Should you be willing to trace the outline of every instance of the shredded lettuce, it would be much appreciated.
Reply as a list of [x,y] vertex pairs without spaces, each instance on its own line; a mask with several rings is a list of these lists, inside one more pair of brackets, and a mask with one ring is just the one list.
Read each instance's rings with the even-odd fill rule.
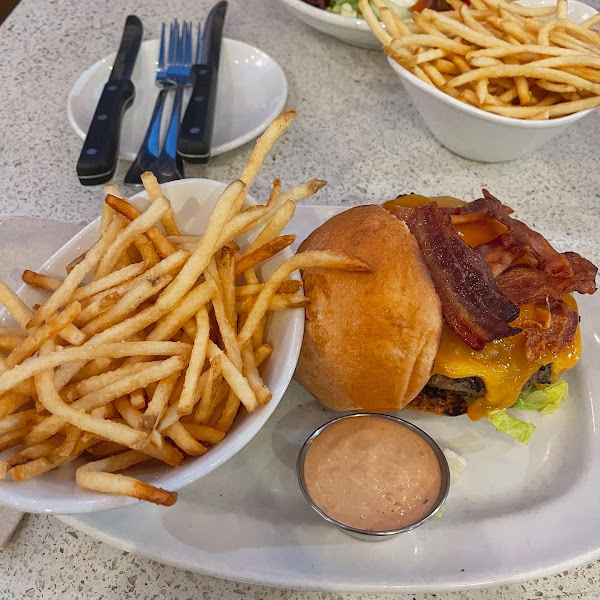
[[522,393],[512,407],[518,409],[539,410],[541,414],[545,415],[553,412],[559,408],[562,402],[566,399],[568,392],[568,384],[564,381],[555,382],[557,383],[545,385],[539,389],[534,386],[530,387]]
[[[362,15],[358,7],[358,0],[330,0],[330,6],[325,10],[345,16],[362,18]],[[388,4],[393,11],[401,18],[410,18],[410,13],[408,9],[414,2],[414,0],[388,0]],[[375,15],[379,16],[377,9],[374,8]]]
[[334,13],[352,17],[362,17],[358,7],[358,0],[330,0],[330,5],[327,10]]
[[464,457],[457,454],[449,448],[444,448],[443,452],[447,460],[449,466],[451,483],[456,483],[462,476],[468,465],[467,461]]
[[487,417],[491,423],[495,426],[497,430],[515,439],[523,444],[527,445],[535,429],[533,424],[523,421],[511,415],[504,409],[497,409],[490,412]]

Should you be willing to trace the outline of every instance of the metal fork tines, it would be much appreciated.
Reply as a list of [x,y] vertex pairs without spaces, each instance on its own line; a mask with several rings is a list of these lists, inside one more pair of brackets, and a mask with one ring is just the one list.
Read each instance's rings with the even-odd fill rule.
[[[156,74],[156,84],[162,88],[157,98],[150,123],[138,155],[125,177],[125,184],[141,184],[141,174],[146,171],[153,171],[160,183],[183,178],[183,166],[176,150],[184,87],[190,86],[190,73],[192,62],[192,23],[184,21],[180,31],[179,21],[175,20],[170,26],[167,56],[165,61],[165,50],[167,46],[165,36],[165,24],[162,25],[158,64]],[[163,108],[168,92],[175,88],[175,97],[171,116],[162,151],[160,145],[160,127]],[[198,34],[198,45],[200,39]]]

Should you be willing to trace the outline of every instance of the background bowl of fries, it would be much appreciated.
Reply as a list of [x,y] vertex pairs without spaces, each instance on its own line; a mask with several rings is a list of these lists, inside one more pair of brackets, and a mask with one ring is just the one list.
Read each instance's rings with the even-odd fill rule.
[[468,159],[485,162],[498,162],[516,159],[538,148],[600,105],[600,37],[595,29],[598,19],[596,10],[580,1],[527,0],[516,5],[504,0],[478,0],[469,6],[453,0],[456,9],[445,14],[427,10],[414,16],[414,23],[389,23],[386,31],[377,28],[377,22],[371,19],[391,66],[400,78],[406,91],[437,140],[453,152]]
[[[209,410],[214,410],[217,403],[208,397],[207,412],[200,421],[198,426],[194,425],[192,417],[196,414],[195,410],[199,407],[203,400],[198,400],[193,413],[189,413],[187,419],[183,419],[183,424],[175,414],[173,404],[168,404],[162,418],[168,418],[169,409],[171,409],[173,420],[180,428],[179,434],[174,429],[172,432],[176,435],[167,443],[171,451],[183,447],[176,445],[182,442],[185,448],[186,442],[192,446],[189,452],[186,450],[183,451],[189,455],[179,465],[173,468],[173,463],[169,464],[152,461],[152,464],[145,465],[145,464],[136,465],[136,457],[141,458],[136,450],[131,450],[120,455],[124,457],[120,462],[118,471],[129,465],[133,465],[128,468],[125,473],[128,477],[122,478],[130,481],[123,484],[129,486],[120,492],[118,491],[119,479],[113,479],[110,485],[104,487],[102,477],[116,478],[121,476],[113,475],[111,469],[106,470],[106,472],[99,472],[91,465],[99,465],[97,469],[103,470],[99,467],[103,460],[96,460],[96,462],[90,462],[85,465],[88,469],[79,469],[77,476],[77,481],[80,486],[76,485],[75,476],[76,469],[84,464],[80,458],[76,459],[72,462],[68,460],[63,461],[65,464],[51,471],[43,461],[50,459],[67,443],[62,437],[59,441],[62,446],[55,447],[49,454],[43,446],[44,442],[33,447],[35,450],[27,449],[24,451],[29,453],[26,461],[22,450],[20,459],[7,464],[8,452],[0,455],[5,461],[0,461],[4,467],[4,474],[12,472],[9,469],[15,465],[19,465],[16,469],[21,469],[27,472],[28,465],[36,470],[39,477],[31,474],[23,473],[23,480],[11,480],[11,477],[7,476],[0,483],[0,503],[31,512],[62,513],[74,513],[91,512],[116,508],[135,503],[139,501],[134,498],[126,496],[132,493],[137,494],[141,488],[140,497],[143,499],[165,504],[171,504],[176,496],[172,492],[199,479],[229,459],[246,445],[255,435],[270,416],[277,406],[283,395],[292,377],[298,357],[302,340],[304,321],[304,312],[302,309],[286,310],[273,310],[269,309],[267,313],[264,329],[261,336],[260,337],[264,339],[258,340],[258,346],[254,346],[255,350],[254,355],[255,364],[265,360],[260,369],[260,374],[263,384],[268,387],[269,396],[264,399],[264,403],[259,402],[257,408],[251,412],[247,412],[244,407],[246,405],[239,405],[239,410],[236,406],[236,412],[231,417],[231,423],[226,423],[226,427],[221,427],[221,433],[218,433],[218,421],[225,419],[225,405],[228,399],[224,398],[225,404],[221,400],[221,406],[223,411],[220,418],[214,415],[212,417]],[[211,212],[227,186],[219,182],[202,179],[188,179],[177,181],[164,185],[164,195],[169,197],[175,218],[181,229],[180,231],[181,235],[170,238],[171,243],[179,247],[177,252],[186,251],[193,252],[194,246],[198,244],[199,236],[203,234],[208,223]],[[45,280],[36,274],[31,274],[31,282],[35,282],[38,287],[42,285],[51,286],[44,289],[51,289],[54,281],[65,278],[65,269],[75,258],[75,264],[82,259],[77,259],[83,251],[89,250],[98,242],[98,233],[101,226],[101,219],[98,219],[87,227],[64,247],[45,263],[40,271],[52,277]],[[288,244],[279,246],[279,251],[275,252],[276,249],[263,254],[257,258],[260,262],[252,267],[260,282],[265,281],[280,266],[288,259],[292,257],[293,253]],[[251,292],[247,285],[243,285],[245,282],[240,283],[240,278],[237,279],[237,284],[242,287],[237,287],[235,283],[235,276],[232,276],[232,288],[229,292],[222,286],[223,296],[229,294],[230,298],[234,298],[234,305],[229,308],[236,311],[237,316],[246,313],[244,317],[248,322],[250,318],[247,313],[251,310],[252,304],[248,305],[244,300],[250,297],[246,292]],[[123,210],[120,215],[125,215],[127,211],[132,206],[137,207],[141,212],[142,217],[147,214],[152,207],[156,206],[156,198],[153,203],[149,205],[147,192],[145,191],[131,198],[129,203],[121,201],[117,198],[112,199],[113,205],[119,210]],[[24,302],[23,306],[24,310],[28,310],[26,305],[31,306],[37,303],[43,303],[48,296],[47,292],[31,287],[25,287],[20,292],[21,297]],[[108,456],[115,451],[118,446],[115,442],[98,442],[98,438],[96,438],[96,446],[90,446],[89,441],[84,448],[92,452],[91,459],[101,459],[108,451]],[[136,420],[140,415],[131,410],[131,402],[124,404],[125,411],[118,410],[122,415],[114,414],[112,417],[115,424],[121,423],[130,425],[133,432],[133,425],[130,419]],[[159,342],[159,344],[174,345],[181,345],[187,339],[188,348],[192,347],[190,336],[185,338],[184,328],[179,330],[174,340],[169,336],[169,342]],[[289,288],[288,292],[292,291],[292,286],[296,292],[301,292],[301,282],[298,272],[291,273],[290,278],[286,279],[284,283],[289,284]],[[239,253],[243,253],[248,243],[256,236],[256,231],[253,233],[244,234],[238,237],[236,235],[236,240],[240,247]],[[30,419],[28,423],[30,427],[40,423],[43,418],[41,413],[36,416],[36,409],[32,408],[25,411]],[[210,341],[214,339],[221,343],[218,339],[214,337],[211,330],[208,339],[208,349],[206,355],[209,359],[211,355],[210,347],[212,343],[212,357],[222,352],[218,348],[217,344]],[[209,277],[208,270],[199,280],[200,283],[196,283],[197,288],[193,288],[191,293],[207,285]],[[18,420],[21,413],[16,412],[0,422],[8,427],[10,420]],[[169,361],[181,359],[183,356],[173,356],[167,361],[161,360],[145,364],[148,365],[158,365],[160,362],[163,366]],[[128,376],[112,383],[111,385],[121,385],[128,378],[134,377],[140,374],[131,372]],[[4,314],[4,319],[0,314],[0,322],[5,328],[11,326],[9,319]],[[206,446],[202,453],[194,451],[194,445],[198,448],[197,443],[202,443]],[[148,298],[137,310],[142,310],[150,304],[152,298],[145,294]],[[129,294],[136,294],[136,290],[140,290],[143,282],[139,285],[135,285],[129,290]],[[52,371],[48,370],[43,372],[50,375],[50,379],[45,383],[52,388]],[[200,336],[199,331],[201,327],[197,312],[196,316],[197,326],[196,336]],[[113,485],[118,486],[111,491],[118,493],[126,494],[124,495],[114,495],[110,493],[98,493],[101,491],[110,492]],[[113,404],[108,405],[112,410],[118,406],[117,402],[123,398],[116,398]],[[220,319],[217,317],[216,322],[211,324],[211,327],[219,327],[220,335],[223,335],[223,330],[218,324],[214,324]],[[67,319],[66,309],[57,314],[63,319]],[[259,347],[264,351],[262,357],[258,358],[256,352]],[[320,187],[320,181],[319,185],[311,187],[311,191],[302,197],[305,197]],[[303,189],[302,186],[297,186],[296,190],[303,194],[305,188],[310,187],[305,185]],[[169,276],[172,279],[177,276],[178,269],[174,269]],[[85,347],[85,343],[83,346],[70,348],[75,352],[81,352],[81,348]],[[217,313],[215,295],[213,297],[213,312]],[[159,379],[155,378],[159,386],[169,378],[164,379]],[[86,486],[86,481],[89,477],[89,485],[88,489],[81,489],[81,485]],[[246,201],[246,206],[255,204],[249,197]],[[87,438],[79,436],[79,440],[74,442],[75,444],[80,443]],[[165,437],[162,443],[167,439],[168,434],[166,429],[162,429]],[[223,380],[228,381],[225,372],[225,366],[223,366]],[[43,452],[43,458],[37,460],[31,460],[33,455],[42,457]],[[156,391],[154,391],[154,396],[151,396],[146,388],[148,395],[148,399],[156,397]],[[151,285],[156,285],[157,279],[152,277]],[[79,298],[85,296],[85,292],[81,292],[79,287]],[[155,434],[161,431],[157,424],[155,426]],[[35,361],[43,358],[41,349],[38,359],[31,359]],[[180,433],[183,437],[179,442],[175,442]],[[172,317],[172,312],[165,316],[167,320]],[[269,223],[271,220],[263,219],[262,224]],[[283,298],[283,303],[290,302],[289,298]],[[292,296],[289,293],[285,294],[282,293],[278,296]],[[135,369],[135,364],[131,367],[123,367],[125,369]],[[295,200],[302,199],[296,192]],[[117,363],[117,369],[122,368],[122,363]],[[88,257],[93,253],[91,250],[84,256]],[[193,359],[193,350],[192,357],[188,359],[191,366]],[[193,436],[196,435],[196,443],[188,434]],[[148,403],[145,409],[147,414],[150,405]],[[187,435],[180,427],[186,428],[188,432]],[[125,269],[136,267],[133,263]],[[65,348],[57,354],[65,354]],[[225,359],[219,361],[219,365],[223,365]],[[8,447],[16,445],[13,443],[2,447]],[[288,214],[287,221],[291,216],[293,210]],[[152,489],[146,490],[144,488],[145,484],[151,484],[145,487]],[[167,495],[162,496],[157,492],[163,492]],[[211,369],[211,367],[207,367],[206,375]],[[23,425],[24,423],[15,424],[15,427]],[[256,283],[254,287],[260,287],[261,284]],[[296,298],[302,298],[301,293],[299,293]],[[99,449],[97,453],[93,454],[95,448]],[[189,456],[190,452],[197,454],[194,456]],[[183,372],[180,372],[180,378],[184,377]],[[116,343],[112,345],[115,346],[126,341]],[[76,383],[71,385],[71,390],[73,390],[73,385],[80,385]],[[204,357],[200,360],[204,366]],[[134,480],[133,477],[141,479],[141,481]],[[96,318],[100,317],[107,313],[102,313]],[[169,239],[166,235],[162,234],[165,239]],[[209,323],[208,318],[206,320],[207,328]],[[164,358],[156,355],[153,358]],[[113,189],[114,193],[118,193],[117,189]],[[100,391],[108,389],[104,386]],[[66,440],[70,439],[66,432]],[[162,260],[168,260],[174,255]],[[86,415],[88,419],[93,415]],[[121,453],[125,449],[121,446]],[[156,492],[157,488],[164,488]],[[302,307],[302,302],[297,305]],[[84,325],[81,330],[86,330]],[[207,433],[208,437],[202,438]],[[133,387],[138,383],[132,383]],[[110,420],[110,414],[106,420]],[[111,439],[101,437],[99,439]],[[171,490],[169,493],[163,490]],[[282,306],[279,308],[287,308],[287,304],[286,307]],[[147,342],[140,342],[143,344],[149,343]],[[157,192],[160,194],[160,187]],[[253,300],[256,302],[256,295]],[[290,195],[294,197],[294,192]],[[205,277],[205,282],[201,283]],[[277,288],[278,293],[281,288]],[[293,302],[291,306],[296,306]],[[116,325],[121,326],[121,322]],[[192,339],[197,341],[197,337]],[[261,349],[257,352],[261,354]],[[200,390],[199,383],[197,389]],[[158,390],[157,385],[154,390]],[[18,449],[18,445],[13,451]],[[95,489],[99,491],[89,491]],[[159,261],[158,265],[163,264]],[[196,341],[193,343],[195,348]],[[142,335],[139,332],[137,336]],[[126,336],[125,339],[131,339]],[[162,220],[163,225],[166,223]],[[0,302],[4,299],[0,298]],[[189,324],[189,320],[185,322]],[[115,368],[114,364],[111,368]],[[25,415],[21,418],[25,419]],[[35,419],[31,423],[31,419]],[[158,419],[157,423],[161,423]],[[48,442],[52,441],[52,437]],[[170,443],[172,439],[174,443]],[[251,257],[251,262],[254,262]],[[148,458],[147,455],[144,460]],[[108,458],[109,461],[113,459]]]

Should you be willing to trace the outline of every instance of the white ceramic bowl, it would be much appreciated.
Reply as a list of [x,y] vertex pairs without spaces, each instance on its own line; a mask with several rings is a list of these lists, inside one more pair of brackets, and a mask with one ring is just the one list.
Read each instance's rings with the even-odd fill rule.
[[[567,116],[545,121],[535,121],[505,117],[493,114],[460,101],[422,81],[388,57],[389,63],[400,78],[407,93],[436,139],[454,153],[472,160],[484,162],[500,162],[516,159],[538,148],[563,131],[573,123],[588,115],[593,109],[578,112]],[[569,0],[569,17],[572,21],[580,23],[597,13],[595,9],[577,0]],[[529,6],[539,6],[556,5],[555,0],[526,0],[519,3]]]
[[368,25],[364,19],[339,15],[313,6],[301,0],[280,0],[292,14],[309,26],[334,37],[345,43],[363,48],[374,49],[381,49],[381,44],[371,31]]
[[[273,312],[269,317],[264,337],[274,346],[274,351],[261,369],[263,379],[273,393],[271,401],[250,414],[246,414],[236,422],[222,442],[210,449],[205,455],[190,459],[175,468],[156,463],[125,471],[162,488],[177,490],[205,476],[240,451],[258,432],[278,405],[292,377],[298,358],[302,341],[304,322],[304,309]],[[138,503],[135,499],[92,492],[76,487],[74,476],[77,462],[27,481],[15,483],[8,478],[0,483],[0,504],[16,508],[27,512],[46,513],[85,513],[110,509]],[[205,179],[185,179],[165,184],[164,188],[171,201],[178,222],[186,234],[198,234],[202,232],[209,215],[225,184]],[[99,219],[85,228],[44,264],[40,271],[57,276],[64,276],[64,267],[84,250],[90,247],[96,237]],[[287,249],[263,265],[260,276],[269,276],[293,251]],[[22,297],[30,305],[41,300],[43,296],[38,290],[23,289]],[[141,208],[148,205],[146,193],[142,192],[131,198],[132,202]],[[0,324],[7,317],[0,312]]]

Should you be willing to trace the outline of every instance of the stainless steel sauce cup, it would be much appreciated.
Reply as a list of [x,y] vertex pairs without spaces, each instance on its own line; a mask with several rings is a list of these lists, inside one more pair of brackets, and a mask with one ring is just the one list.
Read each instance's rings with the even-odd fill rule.
[[[422,525],[434,517],[441,509],[447,498],[450,485],[450,472],[446,458],[438,444],[425,432],[411,423],[391,415],[371,413],[355,413],[334,419],[326,423],[313,432],[304,443],[300,451],[297,462],[297,474],[300,488],[309,505],[326,521],[334,525],[347,534],[357,539],[365,541],[383,541],[405,532],[410,531]],[[305,483],[304,472],[305,457],[313,441],[325,430],[333,424],[343,419],[363,418],[364,417],[372,417],[390,420],[406,428],[420,436],[433,450],[439,462],[441,475],[441,483],[439,495],[430,512],[423,518],[411,525],[394,530],[374,531],[356,528],[337,521],[322,511],[309,494]]]

